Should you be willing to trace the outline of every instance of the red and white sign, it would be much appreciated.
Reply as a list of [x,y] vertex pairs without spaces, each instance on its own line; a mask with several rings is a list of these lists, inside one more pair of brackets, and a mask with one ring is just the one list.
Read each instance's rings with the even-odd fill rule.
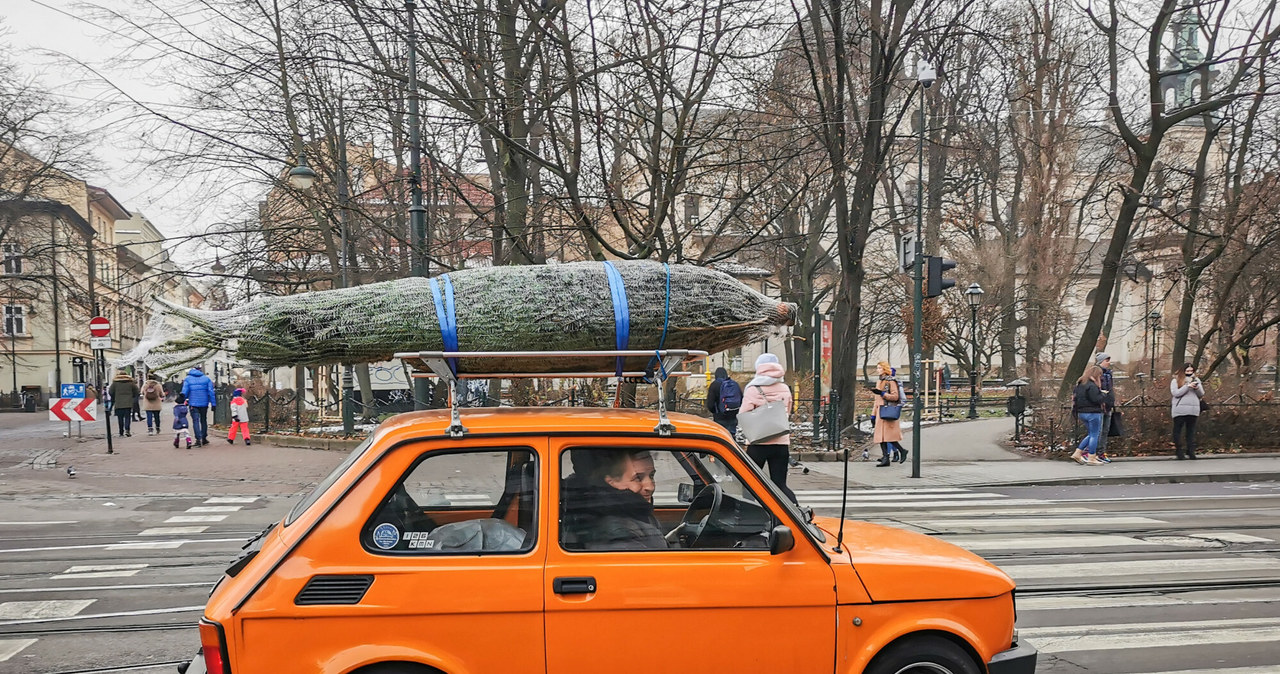
[[89,323],[89,328],[91,336],[96,337],[107,337],[110,333],[111,325],[108,319],[102,316],[98,316],[91,319]]
[[59,398],[52,400],[49,409],[50,420],[57,421],[97,421],[97,400],[88,398]]

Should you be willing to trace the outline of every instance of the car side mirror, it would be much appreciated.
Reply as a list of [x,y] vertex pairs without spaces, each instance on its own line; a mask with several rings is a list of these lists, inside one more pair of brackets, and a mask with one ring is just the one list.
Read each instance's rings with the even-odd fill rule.
[[680,483],[678,486],[677,500],[681,503],[688,504],[692,503],[694,496],[694,485],[691,483]]
[[794,534],[791,529],[785,525],[777,525],[770,532],[769,539],[770,555],[777,555],[790,550],[794,548],[795,542]]

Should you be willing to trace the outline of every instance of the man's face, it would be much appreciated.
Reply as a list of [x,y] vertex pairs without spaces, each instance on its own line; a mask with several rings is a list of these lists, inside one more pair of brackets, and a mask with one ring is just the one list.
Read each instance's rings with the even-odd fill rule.
[[1098,365],[1104,369],[1109,369],[1111,366],[1111,358],[1106,358]]
[[652,457],[635,458],[627,456],[625,468],[620,477],[606,476],[606,482],[614,488],[631,491],[640,495],[650,501],[656,489],[656,470]]

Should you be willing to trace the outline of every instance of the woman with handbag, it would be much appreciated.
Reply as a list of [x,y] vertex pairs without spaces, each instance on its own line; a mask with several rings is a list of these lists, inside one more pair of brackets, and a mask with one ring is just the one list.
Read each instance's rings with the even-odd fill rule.
[[[1176,453],[1176,459],[1196,459],[1195,448],[1195,430],[1199,415],[1206,406],[1203,402],[1203,385],[1200,379],[1195,376],[1195,365],[1186,362],[1183,367],[1175,372],[1170,384],[1171,398],[1171,412],[1173,420],[1173,437]],[[1185,455],[1181,437],[1185,431]]]
[[889,466],[895,453],[899,456],[899,463],[905,462],[909,451],[901,446],[902,434],[900,424],[901,402],[902,398],[900,384],[893,375],[893,369],[886,361],[878,362],[879,380],[877,386],[871,389],[874,399],[872,414],[874,421],[873,441],[880,444],[882,456],[876,467]]
[[[741,426],[744,415],[748,417],[753,410],[767,406],[772,403],[780,403],[788,414],[792,408],[792,396],[790,388],[783,380],[785,372],[777,357],[770,353],[763,353],[757,359],[755,365],[756,375],[743,390],[743,399],[739,412],[739,421]],[[787,473],[789,465],[789,432],[770,437],[760,438],[750,442],[747,448],[747,455],[762,468],[767,466],[770,478],[793,503],[797,502],[794,493],[787,487]]]

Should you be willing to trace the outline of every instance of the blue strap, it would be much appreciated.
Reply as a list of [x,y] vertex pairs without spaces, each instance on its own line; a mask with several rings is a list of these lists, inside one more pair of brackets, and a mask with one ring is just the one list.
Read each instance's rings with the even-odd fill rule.
[[659,344],[655,351],[655,355],[651,360],[648,369],[656,368],[661,377],[660,381],[664,381],[666,377],[665,368],[661,364],[660,350],[664,347],[666,334],[667,334],[670,314],[671,284],[671,277],[669,264],[663,263],[665,274],[666,294],[665,299],[664,322]]
[[[620,350],[625,350],[629,348],[629,310],[625,286],[620,273],[611,262],[605,260],[604,265],[610,289],[615,319],[615,349]],[[616,376],[621,377],[623,372],[624,358],[618,357],[616,361]]]
[[[447,274],[439,276],[439,282],[436,277],[429,280],[441,333],[444,351],[458,351],[458,346],[454,294],[452,283]],[[457,358],[448,359],[451,370],[457,374]],[[444,293],[443,302],[440,289],[440,283],[444,284]]]

